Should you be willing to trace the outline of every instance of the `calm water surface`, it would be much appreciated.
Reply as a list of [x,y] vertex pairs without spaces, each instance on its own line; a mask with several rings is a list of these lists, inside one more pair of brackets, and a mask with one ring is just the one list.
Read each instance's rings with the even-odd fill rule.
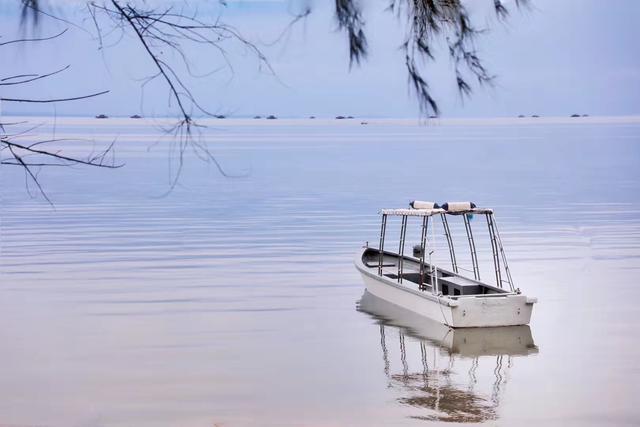
[[[451,125],[371,124],[367,126],[300,123],[248,125],[219,121],[201,134],[231,178],[222,177],[215,167],[188,152],[179,184],[166,196],[175,167],[170,142],[160,137],[156,129],[137,122],[58,120],[56,136],[87,137],[100,142],[118,138],[116,157],[127,165],[119,171],[55,168],[40,175],[56,209],[28,196],[21,171],[2,166],[0,289],[0,426],[415,426],[433,423],[486,423],[490,425],[640,425],[640,330],[640,124],[606,123]],[[378,241],[378,208],[402,207],[415,198],[427,200],[469,200],[495,209],[516,286],[538,297],[530,327],[475,332],[451,331],[366,295],[351,259],[364,241]],[[82,144],[69,142],[66,149],[80,151]],[[50,136],[51,128],[43,127],[40,136]]]

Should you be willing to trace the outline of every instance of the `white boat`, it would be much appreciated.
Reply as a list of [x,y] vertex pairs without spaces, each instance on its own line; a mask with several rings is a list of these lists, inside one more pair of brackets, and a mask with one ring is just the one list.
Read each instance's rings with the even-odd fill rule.
[[[440,206],[432,202],[413,201],[408,209],[384,209],[380,212],[382,217],[379,248],[365,246],[358,254],[354,263],[362,276],[368,291],[372,294],[399,306],[435,320],[453,328],[510,326],[525,325],[529,323],[535,298],[527,296],[514,286],[502,244],[491,209],[481,208],[470,202],[449,202]],[[480,280],[480,269],[470,219],[471,215],[483,215],[486,219],[491,247],[495,284],[490,284]],[[462,274],[458,264],[448,221],[452,217],[462,218],[466,233],[471,261],[473,277]],[[448,246],[451,269],[446,269],[438,266],[433,261],[436,219],[439,218]],[[408,218],[420,220],[421,242],[415,249],[417,256],[404,255]],[[398,253],[385,250],[384,246],[388,217],[399,217],[401,221]]]

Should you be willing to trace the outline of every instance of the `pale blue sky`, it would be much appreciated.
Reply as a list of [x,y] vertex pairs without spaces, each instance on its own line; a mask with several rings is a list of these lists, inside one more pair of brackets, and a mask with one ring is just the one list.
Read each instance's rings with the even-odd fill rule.
[[[532,10],[513,13],[506,25],[499,24],[490,16],[478,11],[479,22],[493,29],[479,41],[480,51],[490,69],[498,77],[495,88],[476,88],[472,99],[462,102],[455,89],[448,59],[429,65],[429,80],[445,117],[481,117],[531,114],[564,116],[574,113],[597,115],[640,114],[640,56],[636,45],[640,35],[640,2],[633,0],[600,1],[596,0],[532,0]],[[346,38],[337,31],[333,15],[333,2],[239,1],[231,3],[222,16],[265,50],[278,78],[257,70],[257,61],[237,46],[229,46],[230,57],[235,69],[233,76],[228,70],[191,82],[199,101],[210,110],[218,113],[249,116],[272,114],[291,117],[350,115],[361,116],[413,117],[418,114],[417,104],[409,89],[399,46],[403,38],[397,19],[384,11],[386,1],[367,1],[366,14],[371,56],[361,67],[349,70]],[[73,27],[60,40],[21,49],[2,47],[0,77],[17,73],[45,72],[71,63],[71,69],[63,75],[21,89],[20,95],[27,97],[48,97],[69,96],[109,89],[109,94],[93,100],[55,105],[57,114],[92,115],[103,112],[110,115],[140,114],[162,116],[171,114],[167,90],[160,84],[149,85],[142,98],[139,80],[153,71],[151,64],[136,44],[119,43],[100,52],[92,35]],[[3,1],[0,11],[0,32],[5,40],[19,34],[17,1]],[[295,26],[277,45],[268,46],[286,26],[292,11],[306,3],[314,5],[314,14]],[[200,73],[224,64],[214,51],[189,50]],[[77,22],[83,17],[76,0],[55,2],[58,12]],[[51,113],[52,105],[31,107],[4,103],[4,113]],[[45,35],[65,27],[61,24],[44,20],[40,32]],[[1,88],[3,96],[17,95],[16,89]],[[214,13],[210,7],[200,9],[203,15]],[[91,32],[90,21],[82,23]]]

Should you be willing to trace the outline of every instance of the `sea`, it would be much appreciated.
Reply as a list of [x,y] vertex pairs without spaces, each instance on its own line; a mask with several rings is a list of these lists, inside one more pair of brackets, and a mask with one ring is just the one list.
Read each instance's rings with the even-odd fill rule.
[[[207,119],[188,130],[175,128],[172,119],[3,117],[21,144],[53,141],[37,145],[71,157],[100,159],[112,168],[73,165],[31,167],[49,203],[23,167],[4,164],[0,174],[0,426],[24,427],[175,426],[409,426],[475,424],[503,426],[565,426],[640,425],[640,117],[449,119]],[[454,330],[368,295],[353,261],[363,246],[378,247],[381,208],[406,208],[411,201],[468,201],[493,210],[515,287],[536,300],[530,324],[519,328]],[[471,222],[478,245],[482,280],[493,281],[490,246],[484,239],[485,220],[476,216]],[[454,246],[461,269],[471,266],[464,229],[454,223]],[[433,254],[443,268],[450,268],[445,237],[436,231],[431,237],[441,250]],[[387,246],[396,249],[400,222],[389,221]],[[419,225],[409,221],[406,248],[420,241]],[[1,159],[12,160],[5,149]]]

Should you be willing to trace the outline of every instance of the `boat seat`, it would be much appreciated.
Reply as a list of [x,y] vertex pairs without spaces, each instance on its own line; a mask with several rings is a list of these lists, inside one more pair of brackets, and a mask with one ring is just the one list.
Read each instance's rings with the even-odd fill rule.
[[449,277],[439,279],[439,286],[444,295],[470,295],[477,294],[482,292],[482,287],[475,282],[462,276],[447,276]]
[[[368,267],[379,267],[379,263],[377,261],[375,262],[365,262],[365,265]],[[395,263],[390,263],[384,264],[383,262],[382,267],[394,267],[398,265]]]

